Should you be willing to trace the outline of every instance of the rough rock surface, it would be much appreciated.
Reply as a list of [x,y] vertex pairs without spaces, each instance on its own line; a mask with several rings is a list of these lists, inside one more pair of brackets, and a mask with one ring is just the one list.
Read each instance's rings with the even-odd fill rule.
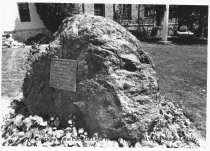
[[[81,15],[77,15],[73,17],[65,19],[56,34],[54,40],[45,51],[32,53],[29,57],[29,67],[23,85],[23,92],[28,109],[32,114],[45,115],[51,115],[58,114],[61,118],[61,122],[65,127],[69,113],[76,114],[81,123],[88,131],[90,135],[96,132],[105,137],[114,138],[124,138],[131,139],[140,138],[149,127],[151,121],[159,116],[159,103],[156,98],[158,97],[158,89],[156,73],[151,59],[142,49],[141,43],[129,32],[117,23],[109,19],[97,16]],[[50,73],[50,59],[54,57],[76,60],[78,61],[77,78],[77,92],[72,92],[49,87]]]

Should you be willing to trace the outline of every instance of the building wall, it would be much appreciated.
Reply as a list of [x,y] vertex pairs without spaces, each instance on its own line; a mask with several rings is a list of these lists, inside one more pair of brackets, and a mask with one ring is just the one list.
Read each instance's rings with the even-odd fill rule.
[[113,11],[113,4],[105,4],[105,17],[107,17],[111,19],[113,19],[114,12]]
[[[42,31],[49,32],[44,25],[42,20],[40,18],[36,10],[35,4],[31,3],[29,3],[29,8],[31,20],[31,22],[21,22],[20,19],[18,8],[18,6],[16,2],[6,1],[4,3],[4,7],[2,7],[2,11],[4,15],[2,15],[2,28],[5,33],[13,33],[13,35],[16,41],[17,40],[22,41],[30,37],[34,36]],[[21,34],[22,32],[22,36]]]
[[132,21],[133,23],[137,23],[138,21],[138,5],[136,4],[132,4],[132,12],[131,17],[132,15]]
[[144,18],[144,5],[140,5],[140,9],[139,16],[140,18]]
[[[132,18],[131,22],[134,23],[138,23],[138,10],[139,4],[132,4],[132,9],[131,13],[132,12],[131,16]],[[113,9],[114,5],[113,7],[113,4],[105,4],[105,17],[107,17],[111,19],[113,19],[114,14]],[[84,4],[84,13],[91,14],[89,15],[94,15],[94,4],[92,3],[88,3]],[[139,17],[143,19],[145,18],[144,15],[144,5],[140,5]],[[118,4],[115,4],[115,10],[118,10]]]
[[[113,4],[105,4],[105,17],[107,17],[111,19],[113,19],[113,14],[114,16],[113,9]],[[84,4],[84,13],[91,14],[89,15],[94,15],[94,4],[88,3],[89,4]]]
[[[32,37],[38,34],[39,33],[49,33],[39,16],[37,12],[36,7],[34,3],[29,3],[29,8],[31,20],[30,22],[21,22],[20,19],[18,8],[18,6],[16,2],[5,1],[3,6],[2,9],[2,18],[1,23],[2,21],[2,28],[0,29],[3,29],[4,33],[13,33],[14,39],[20,41],[24,41],[30,37]],[[131,23],[138,23],[138,4],[132,4],[132,13],[131,15],[132,19]],[[114,14],[113,9],[113,4],[105,4],[105,17],[107,17],[111,19],[113,19]],[[84,5],[84,12],[88,14],[94,15],[94,4],[92,3],[87,3],[85,4]],[[140,5],[139,17],[143,19],[145,24],[147,23],[144,16],[144,5]],[[172,19],[168,21],[173,23],[176,21]],[[115,4],[115,10],[118,10],[117,5],[119,4]]]
[[[138,4],[132,4],[131,9],[131,23],[138,23]],[[119,10],[119,7],[118,6],[119,4],[115,4],[115,10]],[[139,14],[142,15],[139,17],[143,16],[143,14],[141,10]],[[140,7],[143,11],[142,6],[142,5],[140,5]],[[113,10],[113,7],[112,8]]]
[[84,13],[91,14],[89,15],[94,15],[94,4],[88,3],[89,4],[84,4]]

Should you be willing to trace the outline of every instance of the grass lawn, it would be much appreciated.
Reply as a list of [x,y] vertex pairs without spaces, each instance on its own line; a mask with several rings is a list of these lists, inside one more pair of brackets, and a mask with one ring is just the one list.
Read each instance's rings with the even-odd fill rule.
[[[168,45],[145,43],[143,43],[143,48],[145,48],[145,51],[150,53],[156,66],[156,70],[159,80],[159,84],[160,90],[162,95],[172,100],[176,103],[183,105],[186,116],[191,119],[194,123],[198,130],[200,130],[203,136],[205,137],[206,130],[206,116],[207,76],[207,45],[180,45],[174,44]],[[25,73],[23,66],[26,56],[29,50],[28,48],[13,49],[9,48],[10,49],[2,49],[2,96],[15,97],[21,89],[22,84]]]
[[151,57],[152,57],[156,67],[157,76],[159,79],[159,85],[161,94],[166,97],[183,106],[185,114],[194,123],[198,130],[200,130],[203,136],[205,137],[206,129],[206,116],[207,78],[207,45],[179,45],[175,44],[165,45],[159,44],[143,43],[143,47],[145,51],[150,53]]

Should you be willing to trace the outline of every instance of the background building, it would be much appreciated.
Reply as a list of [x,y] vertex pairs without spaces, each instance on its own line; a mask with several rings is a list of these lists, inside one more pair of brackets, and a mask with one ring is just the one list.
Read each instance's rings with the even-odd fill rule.
[[3,17],[1,21],[2,21],[2,28],[4,33],[12,33],[15,39],[20,41],[24,41],[28,38],[36,35],[39,33],[44,33],[49,32],[46,28],[42,21],[37,13],[35,5],[32,3],[13,3],[9,1],[8,2],[4,2],[4,7],[2,7],[2,12]]
[[[82,13],[107,17],[116,21],[122,25],[129,30],[136,30],[141,27],[141,30],[145,30],[150,32],[156,25],[155,11],[151,5],[129,4],[80,4],[81,10],[82,8]],[[46,28],[37,12],[36,7],[34,3],[13,3],[5,2],[3,9],[4,14],[3,19],[3,28],[4,34],[8,33],[12,33],[15,39],[19,41],[24,41],[29,38],[35,36],[39,33],[49,33],[48,29]],[[169,20],[169,22],[176,23],[176,19],[172,19],[174,20]],[[161,35],[161,29],[158,34]]]

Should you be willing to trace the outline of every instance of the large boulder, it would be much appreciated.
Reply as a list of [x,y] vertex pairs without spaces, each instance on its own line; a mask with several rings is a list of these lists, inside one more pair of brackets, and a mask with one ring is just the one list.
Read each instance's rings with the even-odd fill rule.
[[[133,35],[120,25],[112,20],[99,16],[77,15],[70,18],[66,18],[56,34],[54,40],[45,51],[30,54],[29,61],[29,67],[23,85],[23,91],[25,99],[25,103],[32,114],[45,115],[60,115],[63,127],[67,124],[69,113],[76,114],[81,125],[87,129],[90,135],[96,132],[103,137],[116,138],[124,138],[131,139],[140,138],[149,127],[151,121],[159,116],[158,87],[156,73],[151,59],[142,49],[142,45]],[[78,64],[76,76],[76,84],[77,88],[76,92],[61,90],[49,87],[51,58],[56,58],[54,57],[77,60]]]

